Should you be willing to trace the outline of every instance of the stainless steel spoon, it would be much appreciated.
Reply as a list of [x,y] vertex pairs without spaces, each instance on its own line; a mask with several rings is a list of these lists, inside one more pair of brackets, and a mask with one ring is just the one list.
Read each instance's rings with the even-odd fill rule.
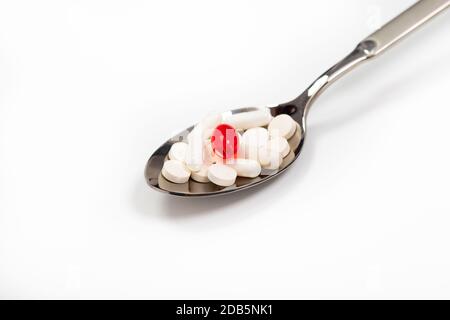
[[[271,114],[275,116],[281,114],[288,114],[298,123],[296,135],[289,140],[292,152],[284,159],[281,167],[277,170],[264,172],[258,177],[252,179],[248,178],[238,178],[233,186],[227,187],[220,187],[211,183],[199,183],[191,180],[183,184],[177,184],[167,181],[161,174],[162,167],[172,144],[183,139],[194,127],[188,128],[166,142],[154,152],[148,161],[145,170],[145,176],[148,184],[155,189],[172,195],[190,197],[205,197],[225,194],[242,190],[258,185],[275,177],[288,168],[299,156],[304,140],[306,128],[306,118],[311,105],[324,89],[361,63],[371,58],[379,55],[398,41],[450,6],[450,0],[421,0],[416,3],[359,43],[355,49],[347,56],[314,81],[301,95],[292,101],[270,108]],[[258,108],[243,108],[232,110],[232,114],[252,111]]]

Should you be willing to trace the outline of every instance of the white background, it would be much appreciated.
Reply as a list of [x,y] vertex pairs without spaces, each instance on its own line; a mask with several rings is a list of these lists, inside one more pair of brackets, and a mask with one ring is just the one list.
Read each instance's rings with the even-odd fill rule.
[[300,159],[285,174],[264,187],[234,195],[205,200],[178,199],[155,192],[146,185],[142,172],[149,156],[163,141],[208,113],[246,106],[261,106],[286,102],[294,97],[378,26],[412,4],[412,0],[276,1],[3,1],[0,5],[0,298],[9,298],[339,298],[450,298],[450,151],[449,147],[450,131],[450,14],[444,13],[389,52],[352,72],[324,93],[309,113],[308,136]]

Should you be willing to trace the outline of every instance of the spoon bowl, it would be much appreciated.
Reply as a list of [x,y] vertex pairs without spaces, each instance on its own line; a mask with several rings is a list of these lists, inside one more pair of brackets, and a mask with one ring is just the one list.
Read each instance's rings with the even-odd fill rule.
[[[210,182],[206,183],[200,183],[190,179],[187,183],[179,184],[173,183],[164,178],[161,173],[164,162],[167,158],[172,144],[182,141],[186,141],[188,135],[194,127],[194,125],[184,130],[167,141],[155,151],[148,161],[145,170],[145,178],[150,187],[158,191],[177,196],[190,197],[204,197],[215,196],[235,192],[255,186],[275,177],[288,168],[297,158],[300,153],[304,139],[303,113],[299,108],[291,107],[288,104],[270,108],[273,117],[283,113],[289,114],[297,123],[297,128],[295,134],[288,141],[291,151],[284,159],[279,169],[275,170],[271,170],[263,169],[260,175],[254,178],[250,178],[238,177],[232,186],[222,187],[214,184]],[[235,114],[260,110],[259,108],[241,108],[232,110],[230,114]]]

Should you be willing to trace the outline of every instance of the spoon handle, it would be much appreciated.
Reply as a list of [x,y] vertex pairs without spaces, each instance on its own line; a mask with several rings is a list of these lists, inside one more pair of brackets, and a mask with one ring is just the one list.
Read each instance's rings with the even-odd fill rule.
[[383,26],[358,44],[356,48],[348,55],[328,70],[313,82],[302,94],[287,105],[295,105],[304,109],[305,115],[309,110],[309,108],[312,103],[326,88],[361,63],[383,52],[397,42],[439,13],[450,6],[450,0],[420,0]]
[[417,2],[409,8],[387,23],[362,41],[367,42],[373,41],[376,45],[371,52],[371,56],[377,55],[383,52],[404,37],[445,9],[450,6],[450,0],[422,0]]

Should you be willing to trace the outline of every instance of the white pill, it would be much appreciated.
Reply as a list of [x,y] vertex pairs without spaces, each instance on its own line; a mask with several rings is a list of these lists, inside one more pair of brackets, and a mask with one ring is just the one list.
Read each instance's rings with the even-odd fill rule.
[[295,160],[295,156],[294,152],[290,151],[287,156],[283,159],[282,166],[281,164],[280,169],[282,169],[290,164]]
[[198,124],[200,124],[206,129],[210,128],[214,128],[219,125],[222,121],[222,116],[219,114],[211,114],[213,115],[209,115],[202,119],[202,121]]
[[276,136],[277,137],[273,137],[269,142],[269,147],[274,150],[276,150],[280,153],[283,158],[287,156],[288,155],[290,151],[290,147],[288,142],[286,139],[282,137]]
[[209,140],[205,140],[204,144],[203,157],[203,164],[208,165],[210,165],[216,162],[216,156],[212,147],[211,141],[208,139]]
[[188,136],[188,146],[186,154],[186,164],[188,168],[192,171],[199,171],[203,163],[203,158],[204,142],[202,130],[200,127],[195,127]]
[[184,183],[188,181],[191,173],[190,172],[183,162],[176,160],[169,160],[165,161],[161,172],[164,177],[168,180],[175,183]]
[[253,128],[246,130],[242,136],[242,143],[241,145],[244,157],[248,159],[258,160],[258,151],[260,147],[267,146],[269,139],[269,133],[267,129],[259,127],[255,127],[257,128]]
[[302,139],[302,134],[303,136],[302,130],[299,124],[297,122],[296,126],[296,130],[294,135],[290,138],[288,142],[291,148],[291,150],[295,150],[299,145]]
[[193,172],[198,171],[200,170],[203,163],[202,162],[201,157],[199,158],[193,155],[194,152],[193,152],[188,149],[186,161],[186,165],[189,170]]
[[209,182],[208,175],[208,171],[209,165],[202,165],[200,170],[195,172],[191,172],[191,178],[196,181],[198,182],[205,183]]
[[259,161],[262,167],[266,169],[274,170],[279,168],[283,160],[283,159],[279,151],[275,149],[270,148],[270,146],[266,146],[259,149]]
[[269,133],[267,129],[259,127],[255,127],[247,130],[243,133],[242,138],[243,142],[249,144],[255,144],[259,147],[266,145],[269,139]]
[[236,170],[226,165],[222,164],[212,164],[208,169],[208,179],[212,182],[217,185],[226,187],[234,184],[237,176],[237,174]]
[[172,145],[168,155],[170,160],[177,160],[183,162],[185,162],[186,158],[186,153],[188,148],[188,144],[184,142],[177,142]]
[[222,122],[222,116],[219,114],[214,114],[206,117],[201,120],[196,126],[197,128],[201,129],[202,133],[204,139],[207,139],[211,137],[213,133],[215,128]]
[[267,108],[263,109],[253,111],[244,112],[233,114],[224,114],[223,118],[223,122],[232,125],[236,129],[247,129],[257,127],[267,126],[272,119],[272,117],[269,110]]
[[281,114],[281,115],[276,116],[270,123],[268,127],[269,132],[271,136],[279,136],[283,137],[287,139],[291,138],[294,134],[296,130],[296,123],[290,116],[285,114]]
[[261,172],[261,166],[259,162],[254,160],[248,159],[236,159],[226,164],[236,170],[238,176],[243,177],[253,178],[259,176]]

